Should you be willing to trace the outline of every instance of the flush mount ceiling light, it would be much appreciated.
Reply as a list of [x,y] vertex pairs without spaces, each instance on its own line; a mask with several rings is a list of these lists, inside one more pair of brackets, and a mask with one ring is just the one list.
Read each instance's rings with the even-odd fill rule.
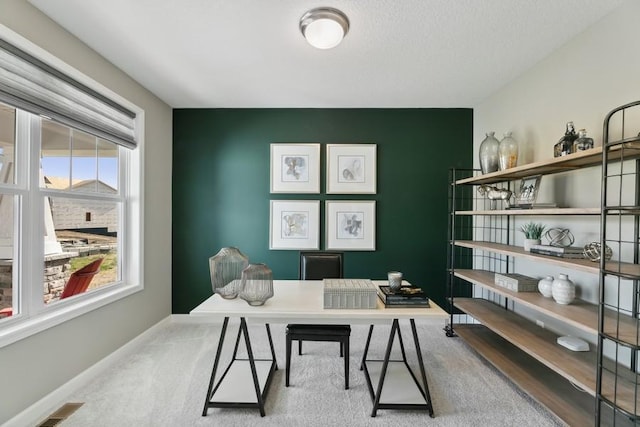
[[329,49],[338,45],[347,33],[349,28],[349,21],[346,15],[340,11],[333,8],[323,7],[312,9],[303,15],[300,20],[300,29],[307,42],[313,46],[320,49]]

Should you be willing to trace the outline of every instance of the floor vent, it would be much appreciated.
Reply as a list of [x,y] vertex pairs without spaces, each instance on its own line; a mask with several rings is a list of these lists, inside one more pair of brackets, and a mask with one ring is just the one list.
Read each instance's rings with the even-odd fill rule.
[[79,408],[84,404],[82,403],[66,403],[61,407],[53,413],[37,426],[40,427],[52,427],[56,426],[64,420],[70,416]]

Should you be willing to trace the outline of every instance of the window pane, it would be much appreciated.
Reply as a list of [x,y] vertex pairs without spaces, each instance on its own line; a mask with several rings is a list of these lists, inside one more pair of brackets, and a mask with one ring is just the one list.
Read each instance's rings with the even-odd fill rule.
[[119,148],[119,146],[111,142],[99,139],[98,142],[98,192],[117,193],[118,189]]
[[84,132],[71,129],[72,162],[71,166],[72,176],[72,189],[85,192],[93,192],[97,191],[98,164],[97,149],[97,138]]
[[0,184],[13,184],[15,173],[15,126],[16,116],[14,108],[0,103]]
[[71,130],[67,127],[48,120],[42,119],[41,146],[41,163],[42,173],[44,177],[44,185],[48,188],[63,190],[69,189],[70,185],[71,169]]
[[[118,247],[118,231],[120,204],[117,202],[57,197],[49,198],[51,210],[51,221],[53,225],[55,238],[60,247],[56,252],[45,252],[44,302],[48,303],[109,284],[120,281]],[[86,271],[80,276],[71,274],[85,267],[98,259],[103,259],[95,274],[85,275]],[[45,235],[45,247],[54,247],[47,243],[48,237]],[[45,224],[48,222],[45,208]],[[77,285],[77,293],[72,292]]]
[[15,273],[12,268],[19,264],[13,261],[13,257],[15,240],[14,239],[15,234],[14,211],[15,201],[18,196],[0,193],[0,320],[11,315],[14,304],[13,300],[14,294],[17,298],[17,287],[14,281]]

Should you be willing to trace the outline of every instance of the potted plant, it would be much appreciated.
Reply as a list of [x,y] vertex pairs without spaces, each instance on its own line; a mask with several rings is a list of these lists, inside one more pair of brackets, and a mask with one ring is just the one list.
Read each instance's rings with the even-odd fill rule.
[[541,243],[542,232],[543,233],[545,229],[545,225],[538,223],[531,222],[524,224],[520,227],[520,231],[524,233],[525,237],[524,244],[524,251],[530,251],[532,245]]

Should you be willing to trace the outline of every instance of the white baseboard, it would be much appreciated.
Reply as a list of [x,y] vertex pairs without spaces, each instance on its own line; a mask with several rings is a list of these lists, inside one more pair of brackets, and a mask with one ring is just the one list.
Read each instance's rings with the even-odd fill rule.
[[151,327],[104,358],[44,397],[24,410],[1,426],[4,427],[20,427],[36,425],[44,420],[48,416],[64,404],[73,393],[89,383],[106,370],[113,366],[123,357],[133,352],[141,341],[156,330],[172,320],[172,316],[168,316]]

